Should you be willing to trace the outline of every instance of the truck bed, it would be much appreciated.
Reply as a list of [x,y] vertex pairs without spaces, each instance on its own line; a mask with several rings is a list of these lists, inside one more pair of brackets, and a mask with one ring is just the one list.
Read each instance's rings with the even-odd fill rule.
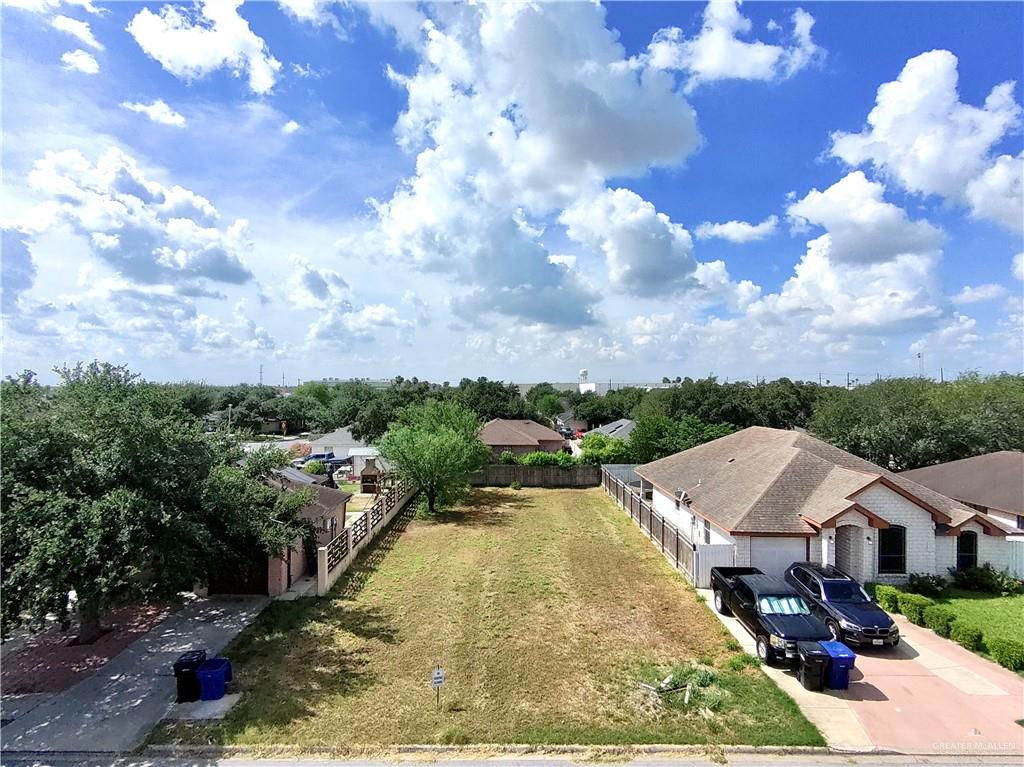
[[711,570],[711,583],[713,588],[717,582],[729,590],[733,589],[734,583],[734,579],[739,576],[748,575],[762,575],[763,573],[758,568],[750,567],[713,567]]

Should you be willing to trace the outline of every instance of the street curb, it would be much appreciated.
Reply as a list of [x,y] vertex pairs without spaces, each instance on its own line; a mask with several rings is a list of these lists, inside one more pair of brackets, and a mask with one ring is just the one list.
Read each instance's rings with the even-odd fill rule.
[[798,746],[693,745],[647,744],[633,746],[496,744],[460,745],[411,744],[386,747],[362,746],[305,749],[287,745],[247,746],[202,746],[155,744],[146,747],[139,753],[143,756],[162,756],[171,755],[207,758],[260,755],[271,759],[273,755],[362,759],[387,759],[388,755],[429,755],[454,759],[465,757],[483,759],[505,755],[531,755],[541,758],[585,755],[591,757],[621,757],[621,761],[629,761],[638,756],[706,756],[710,754],[809,755],[853,756],[858,755],[899,755],[899,752],[877,749],[846,750],[828,747]]

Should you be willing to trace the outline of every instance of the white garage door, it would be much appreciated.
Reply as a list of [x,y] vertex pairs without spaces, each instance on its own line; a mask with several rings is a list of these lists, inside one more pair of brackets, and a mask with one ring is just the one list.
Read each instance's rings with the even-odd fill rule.
[[751,566],[756,567],[766,574],[781,577],[785,571],[792,563],[806,561],[806,538],[768,537],[751,537]]

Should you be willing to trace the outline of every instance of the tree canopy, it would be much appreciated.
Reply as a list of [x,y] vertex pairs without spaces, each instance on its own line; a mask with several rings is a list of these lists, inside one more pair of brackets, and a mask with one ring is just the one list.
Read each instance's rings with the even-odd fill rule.
[[394,466],[400,475],[409,479],[425,498],[428,514],[435,514],[439,508],[455,501],[466,488],[469,474],[483,466],[490,457],[490,451],[476,436],[481,424],[474,412],[454,402],[432,400],[420,405],[410,406],[401,412],[395,422],[378,443],[381,455]]
[[[5,434],[1,444],[0,501],[3,505],[1,573],[4,596],[2,614],[4,632],[26,619],[39,620],[48,613],[66,615],[69,591],[78,595],[82,642],[98,636],[101,611],[128,600],[171,595],[207,578],[211,568],[220,567],[237,541],[255,542],[269,552],[278,551],[303,528],[294,517],[304,499],[299,493],[288,499],[263,484],[250,470],[231,465],[240,452],[219,434],[206,435],[177,392],[139,382],[127,368],[101,363],[58,369],[61,384],[49,391],[38,385],[30,372],[0,385]],[[265,468],[268,458],[256,462]]]

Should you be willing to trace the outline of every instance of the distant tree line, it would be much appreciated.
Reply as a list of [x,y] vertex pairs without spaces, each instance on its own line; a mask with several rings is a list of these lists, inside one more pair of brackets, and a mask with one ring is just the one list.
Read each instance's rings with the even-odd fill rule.
[[221,387],[192,384],[156,385],[195,418],[213,415],[225,425],[229,404],[233,431],[258,431],[264,417],[285,420],[289,434],[303,431],[324,432],[347,425],[355,437],[372,443],[380,439],[404,409],[432,401],[452,403],[468,410],[482,423],[494,418],[527,419],[550,422],[566,411],[595,428],[624,417],[636,420],[639,428],[630,455],[642,463],[749,426],[805,429],[831,443],[881,465],[900,471],[999,449],[1021,449],[1024,444],[1024,375],[967,375],[942,383],[916,378],[882,380],[850,389],[784,378],[754,383],[680,378],[659,388],[622,387],[602,395],[561,390],[543,382],[522,393],[517,385],[482,378],[461,380],[457,385],[397,377],[388,387],[375,387],[363,381],[302,383],[290,396],[281,396],[275,388],[245,385]]

